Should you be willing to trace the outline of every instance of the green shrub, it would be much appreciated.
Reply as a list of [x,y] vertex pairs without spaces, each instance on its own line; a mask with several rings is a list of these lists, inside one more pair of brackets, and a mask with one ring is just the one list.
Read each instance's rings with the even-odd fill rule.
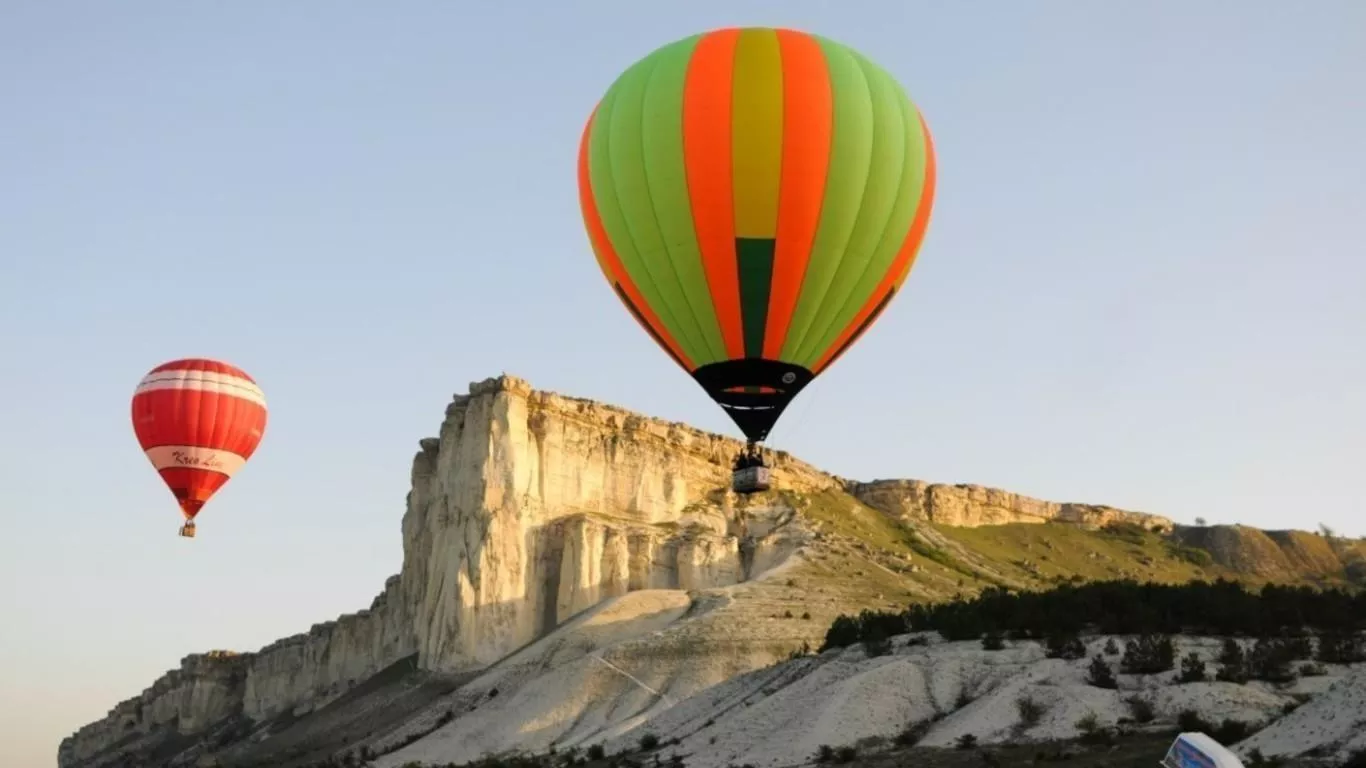
[[1076,632],[1055,632],[1049,634],[1045,646],[1045,657],[1072,660],[1084,658],[1086,654],[1085,646]]
[[1089,685],[1099,688],[1113,690],[1118,689],[1118,683],[1111,668],[1101,655],[1096,655],[1092,660],[1088,669],[1087,680]]
[[1183,732],[1201,732],[1211,735],[1214,729],[1212,725],[1206,721],[1194,710],[1184,710],[1178,714],[1177,722],[1179,729]]
[[1021,725],[1027,728],[1038,724],[1048,709],[1045,705],[1031,697],[1022,696],[1015,702]]
[[1152,702],[1139,696],[1131,696],[1124,699],[1135,722],[1142,724],[1151,723],[1155,718],[1155,709]]
[[1174,666],[1175,652],[1171,637],[1145,634],[1127,642],[1121,665],[1122,671],[1129,674],[1155,674],[1171,670]]
[[1187,683],[1204,682],[1206,678],[1206,665],[1197,652],[1190,652],[1182,661],[1179,682],[1184,684]]
[[1217,741],[1226,746],[1234,744],[1248,738],[1252,732],[1252,728],[1248,723],[1232,719],[1225,719],[1210,735]]

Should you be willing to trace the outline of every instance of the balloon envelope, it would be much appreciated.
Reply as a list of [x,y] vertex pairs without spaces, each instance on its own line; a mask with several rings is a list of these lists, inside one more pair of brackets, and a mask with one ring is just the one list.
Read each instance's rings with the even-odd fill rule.
[[620,300],[657,343],[727,411],[751,440],[763,440],[793,396],[844,352],[883,311],[908,274],[924,237],[934,197],[935,165],[932,142],[922,116],[891,76],[859,53],[822,37],[783,28],[720,29],[664,45],[629,68],[610,86],[587,123],[580,144],[578,170],[581,211],[598,264]]
[[204,504],[251,458],[264,434],[268,415],[263,391],[247,373],[229,364],[209,359],[195,358],[171,361],[153,369],[140,381],[132,400],[132,417],[135,434],[146,455],[177,499],[186,520],[193,520]]

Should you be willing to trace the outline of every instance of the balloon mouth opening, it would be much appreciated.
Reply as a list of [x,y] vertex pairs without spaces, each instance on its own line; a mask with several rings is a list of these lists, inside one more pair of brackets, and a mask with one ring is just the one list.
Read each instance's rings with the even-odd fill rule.
[[754,358],[709,363],[692,371],[693,376],[713,400],[723,408],[751,442],[763,441],[788,404],[815,377],[810,371],[802,367],[779,361]]
[[204,500],[188,498],[179,498],[179,504],[182,515],[187,522],[192,522],[195,517],[200,511],[205,502]]
[[776,388],[764,386],[734,386],[725,388],[723,391],[729,394],[754,394],[769,395],[782,394],[783,390]]

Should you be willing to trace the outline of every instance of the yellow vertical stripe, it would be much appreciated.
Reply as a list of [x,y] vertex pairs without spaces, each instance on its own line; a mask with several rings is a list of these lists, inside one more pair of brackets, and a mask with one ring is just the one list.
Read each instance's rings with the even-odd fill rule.
[[782,60],[777,32],[770,29],[745,29],[740,34],[735,54],[732,89],[732,141],[735,236],[741,238],[776,238],[782,153],[783,105]]

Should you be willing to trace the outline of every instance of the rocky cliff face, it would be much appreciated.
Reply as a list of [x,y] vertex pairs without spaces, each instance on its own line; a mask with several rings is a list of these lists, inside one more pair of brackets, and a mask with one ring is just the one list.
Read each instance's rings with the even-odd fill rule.
[[149,732],[170,730],[187,733],[200,731],[241,711],[248,669],[253,655],[220,651],[186,656],[178,669],[166,673],[138,696],[120,703],[103,719],[82,728],[75,734],[62,742],[59,749],[59,765],[67,765],[119,743],[129,741]]
[[[729,465],[738,443],[679,424],[646,419],[618,408],[532,390],[518,379],[502,378],[477,384],[449,405],[439,438],[424,440],[414,463],[412,492],[403,522],[405,560],[400,586],[414,618],[412,629],[422,669],[455,672],[491,663],[604,598],[646,588],[698,589],[740,582],[745,576],[740,549],[740,524],[728,495]],[[773,462],[778,482],[789,487],[811,489],[833,486],[836,481],[784,454]]]
[[1174,538],[1184,544],[1208,551],[1216,563],[1230,570],[1275,580],[1286,580],[1305,575],[1331,578],[1346,573],[1349,579],[1360,584],[1366,583],[1366,549],[1361,542],[1294,530],[1264,530],[1238,525],[1215,525],[1211,526],[1178,526],[1174,531]]
[[[740,442],[587,400],[534,391],[520,379],[501,377],[474,384],[448,406],[438,437],[421,439],[402,527],[404,558],[401,573],[391,578],[369,608],[247,654],[192,656],[140,695],[116,706],[104,720],[85,726],[61,744],[58,762],[64,767],[106,765],[123,746],[154,733],[194,734],[233,718],[260,722],[285,713],[299,715],[327,704],[380,670],[415,654],[418,668],[443,675],[485,668],[602,600],[643,589],[702,590],[741,584],[780,564],[809,540],[801,528],[789,526],[795,511],[782,505],[746,506],[729,494],[729,465]],[[963,525],[1058,520],[1096,526],[1118,519],[1170,527],[1170,521],[1099,507],[1043,502],[991,489],[900,481],[849,484],[777,451],[770,459],[776,486],[801,495],[843,489],[891,517]],[[750,654],[731,674],[770,657]]]
[[1148,528],[1170,531],[1174,524],[1167,518],[1112,508],[1107,506],[1043,501],[1007,491],[966,484],[948,485],[898,479],[848,483],[848,491],[862,502],[899,520],[930,522],[959,527],[1021,523],[1061,522],[1096,528],[1116,523],[1136,523]]

